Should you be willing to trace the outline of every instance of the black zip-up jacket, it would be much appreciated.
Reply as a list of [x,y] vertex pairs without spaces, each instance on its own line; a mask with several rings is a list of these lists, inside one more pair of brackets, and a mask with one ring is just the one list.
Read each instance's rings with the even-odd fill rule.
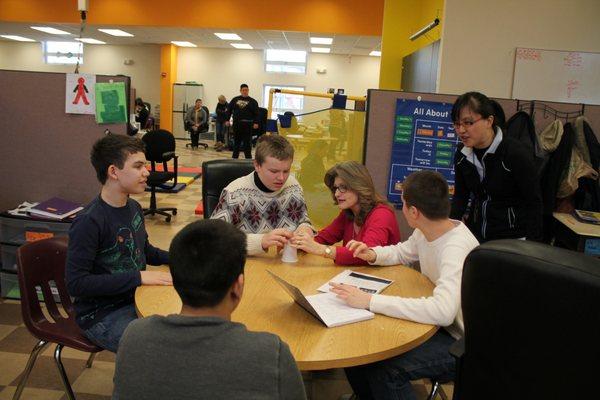
[[230,119],[230,115],[228,111],[228,107],[229,105],[227,102],[223,103],[218,102],[215,110],[218,122],[221,123],[228,121]]
[[455,177],[455,190],[453,196],[451,211],[451,218],[462,219],[471,198],[471,207],[466,224],[480,242],[499,239],[524,237],[529,240],[542,240],[542,205],[539,182],[531,157],[519,142],[509,137],[504,137],[494,152],[487,152],[483,157],[484,177],[481,181],[474,162],[475,153],[468,157],[462,151],[464,145],[458,144],[454,159]]

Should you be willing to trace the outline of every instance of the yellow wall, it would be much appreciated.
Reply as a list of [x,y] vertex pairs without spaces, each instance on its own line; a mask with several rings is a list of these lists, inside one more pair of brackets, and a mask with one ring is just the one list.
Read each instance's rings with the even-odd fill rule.
[[[382,55],[380,73],[379,88],[397,90],[401,89],[402,61],[404,57],[430,44],[439,39],[442,31],[444,0],[385,0],[382,39]],[[440,24],[426,34],[414,41],[410,41],[409,37],[414,33],[433,21],[437,16],[440,20]]]
[[172,120],[173,98],[173,85],[177,79],[177,47],[174,45],[161,45],[161,106],[160,127],[169,131],[173,130]]
[[[202,0],[198,1],[182,0],[89,0],[88,24],[195,27],[270,30],[282,30],[380,36],[382,31],[383,0],[306,0],[298,1],[276,0]],[[0,20],[12,22],[64,22],[79,23],[77,0],[0,0]]]

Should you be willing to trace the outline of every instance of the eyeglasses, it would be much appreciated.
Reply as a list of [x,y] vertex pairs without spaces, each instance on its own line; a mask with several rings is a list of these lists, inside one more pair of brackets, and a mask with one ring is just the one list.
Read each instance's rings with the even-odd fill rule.
[[456,121],[453,123],[455,131],[456,130],[458,130],[461,126],[465,128],[465,129],[469,129],[472,126],[477,122],[485,118],[483,118],[483,117],[476,120],[470,121],[471,120],[460,121]]
[[337,186],[333,186],[332,189],[334,193],[337,191],[338,191],[341,193],[345,193],[348,191],[348,187],[346,185],[342,184],[341,184]]

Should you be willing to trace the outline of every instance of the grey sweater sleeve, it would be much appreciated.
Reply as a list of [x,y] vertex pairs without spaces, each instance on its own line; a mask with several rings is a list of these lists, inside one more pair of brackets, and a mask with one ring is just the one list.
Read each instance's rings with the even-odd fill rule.
[[279,398],[287,400],[306,400],[306,395],[305,390],[301,374],[291,353],[287,344],[279,340],[280,345],[279,350]]

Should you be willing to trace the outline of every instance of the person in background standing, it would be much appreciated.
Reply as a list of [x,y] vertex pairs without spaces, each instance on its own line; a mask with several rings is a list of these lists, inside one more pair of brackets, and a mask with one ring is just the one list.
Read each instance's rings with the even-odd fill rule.
[[234,142],[234,148],[232,158],[236,159],[239,158],[239,152],[243,142],[243,150],[246,159],[252,159],[251,148],[251,142],[252,130],[258,128],[259,112],[258,104],[256,100],[249,96],[249,89],[247,84],[240,84],[240,95],[233,98],[229,104],[228,108],[228,112],[233,118]]
[[222,151],[225,146],[225,134],[227,134],[227,123],[230,119],[230,115],[228,109],[228,104],[224,95],[220,95],[218,98],[218,101],[215,112],[216,114],[216,140],[215,149],[218,151]]
[[185,121],[186,129],[190,132],[191,142],[192,149],[197,149],[199,144],[199,140],[200,132],[202,132],[204,126],[207,126],[208,118],[207,112],[204,110],[201,99],[196,99],[194,108],[189,108],[187,112]]

